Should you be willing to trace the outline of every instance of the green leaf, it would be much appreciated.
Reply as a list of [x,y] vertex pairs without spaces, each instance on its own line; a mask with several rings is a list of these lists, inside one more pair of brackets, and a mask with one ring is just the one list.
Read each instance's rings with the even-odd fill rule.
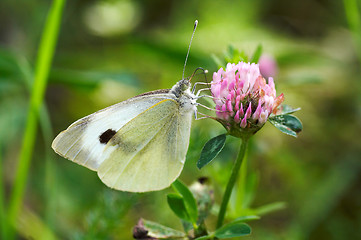
[[177,230],[167,227],[155,222],[150,221],[143,219],[141,219],[142,222],[144,226],[144,229],[148,231],[147,235],[150,237],[163,239],[176,238],[182,238],[186,237],[186,234]]
[[267,204],[257,208],[258,209],[254,209],[255,214],[260,215],[265,215],[269,213],[284,209],[288,205],[284,202],[276,202],[268,204]]
[[194,240],[204,240],[211,239],[214,237],[212,236],[201,236],[203,237],[199,237]]
[[261,44],[259,44],[256,49],[252,57],[250,62],[253,63],[258,63],[259,60],[262,53],[263,49]]
[[197,203],[192,193],[188,188],[188,187],[178,180],[176,180],[172,185],[172,186],[183,198],[184,203],[188,214],[191,220],[191,222],[195,224],[197,221],[198,216]]
[[301,108],[294,108],[288,105],[284,104],[282,106],[282,113],[279,115],[291,114],[297,111],[301,110]]
[[249,221],[256,220],[260,219],[260,217],[256,215],[250,215],[246,216],[242,216],[237,218],[232,222],[244,222]]
[[183,197],[178,195],[179,194],[171,194],[173,193],[169,194],[168,193],[167,198],[168,204],[174,213],[181,219],[187,221],[191,221],[186,208],[185,205]]
[[289,135],[296,137],[297,137],[297,133],[299,133],[302,129],[302,124],[300,120],[296,117],[292,115],[284,114],[286,115],[279,115],[271,117],[268,119],[270,122],[272,124],[282,132]]
[[213,138],[206,143],[203,148],[199,159],[197,162],[197,167],[200,169],[206,165],[210,162],[220,153],[223,148],[225,144],[226,138],[226,134],[222,134],[218,136]]
[[183,227],[184,232],[189,232],[193,230],[194,228],[194,224],[189,221],[187,221],[181,220],[181,223]]
[[251,233],[251,229],[250,226],[244,223],[240,222],[232,222],[230,223],[225,225],[215,231],[214,236],[220,239],[230,238],[244,236],[248,235]]

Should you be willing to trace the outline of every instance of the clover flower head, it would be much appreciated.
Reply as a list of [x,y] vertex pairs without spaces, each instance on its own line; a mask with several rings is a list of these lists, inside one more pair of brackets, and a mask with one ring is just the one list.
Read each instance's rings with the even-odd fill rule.
[[243,134],[253,134],[259,130],[264,125],[271,113],[276,114],[279,106],[284,101],[284,95],[282,94],[277,97],[273,78],[269,77],[267,82],[262,76],[258,64],[252,63],[239,62],[238,64],[228,63],[225,70],[221,68],[213,74],[213,79],[211,83],[211,90],[216,107],[217,120],[221,122],[231,134],[241,138]]

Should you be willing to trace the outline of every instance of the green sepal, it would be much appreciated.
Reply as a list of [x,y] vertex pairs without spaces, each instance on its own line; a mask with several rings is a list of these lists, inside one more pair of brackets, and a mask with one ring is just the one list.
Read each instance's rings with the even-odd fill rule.
[[234,63],[236,64],[241,61],[246,62],[248,62],[248,57],[245,53],[244,51],[240,51],[232,46],[233,45],[229,45],[228,47],[228,51],[225,53],[225,57],[226,63]]

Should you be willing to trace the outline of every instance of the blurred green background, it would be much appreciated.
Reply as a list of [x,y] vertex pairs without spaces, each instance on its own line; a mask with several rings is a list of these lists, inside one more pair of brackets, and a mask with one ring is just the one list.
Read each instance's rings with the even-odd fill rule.
[[[279,70],[275,80],[278,93],[285,93],[285,103],[302,109],[297,115],[304,123],[304,130],[297,139],[282,134],[268,123],[252,140],[248,154],[248,171],[252,184],[248,193],[252,208],[275,202],[279,209],[251,223],[253,234],[245,239],[361,239],[361,73],[360,69],[361,45],[360,2],[349,0],[340,1],[320,0],[289,1],[285,0],[225,1],[181,1],[79,0],[66,2],[59,37],[47,87],[44,108],[41,112],[35,147],[26,184],[24,204],[17,221],[17,230],[21,238],[66,239],[131,239],[132,228],[141,217],[181,230],[181,224],[166,204],[166,195],[172,189],[142,194],[136,194],[114,191],[103,185],[94,172],[62,158],[54,153],[50,147],[53,137],[78,119],[100,109],[146,91],[170,87],[182,77],[183,65],[195,18],[199,20],[185,75],[190,76],[196,67],[202,67],[212,72],[217,70],[211,55],[222,56],[229,44],[251,56],[258,45],[262,43],[264,53],[271,55],[277,60]],[[8,208],[24,131],[36,57],[40,39],[51,2],[36,0],[1,0],[0,5],[0,154],[3,210]],[[225,149],[210,165],[199,171],[195,165],[203,145],[210,138],[224,132],[221,125],[211,120],[194,121],[186,164],[181,176],[183,182],[190,184],[202,175],[210,177],[218,205],[240,142],[236,139],[228,139]],[[242,216],[242,203],[233,200],[228,217]],[[211,231],[216,223],[214,215],[207,223]]]

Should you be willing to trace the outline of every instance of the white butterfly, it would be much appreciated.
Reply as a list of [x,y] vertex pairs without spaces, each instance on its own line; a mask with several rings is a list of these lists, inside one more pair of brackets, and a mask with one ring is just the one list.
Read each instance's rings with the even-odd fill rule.
[[188,148],[192,115],[196,110],[196,101],[199,97],[190,91],[190,80],[180,80],[169,90],[160,90],[142,94],[104,109],[78,120],[57,136],[52,143],[52,148],[60,155],[70,160],[97,172],[99,177],[107,186],[120,190],[134,192],[142,192],[158,190],[168,187],[181,173]]
[[[194,92],[196,83],[191,91],[190,80],[183,78],[170,89],[161,90],[145,93],[104,109],[78,120],[57,136],[52,143],[52,148],[60,155],[70,160],[97,172],[99,177],[107,186],[120,190],[134,192],[142,192],[159,190],[167,187],[178,178],[182,170],[185,160],[189,142],[192,113],[197,117],[197,105],[204,106],[196,102],[201,91],[209,88],[200,89],[195,95]],[[183,76],[192,40],[198,21],[196,21],[187,54],[183,71]],[[208,72],[203,69],[203,73]]]

